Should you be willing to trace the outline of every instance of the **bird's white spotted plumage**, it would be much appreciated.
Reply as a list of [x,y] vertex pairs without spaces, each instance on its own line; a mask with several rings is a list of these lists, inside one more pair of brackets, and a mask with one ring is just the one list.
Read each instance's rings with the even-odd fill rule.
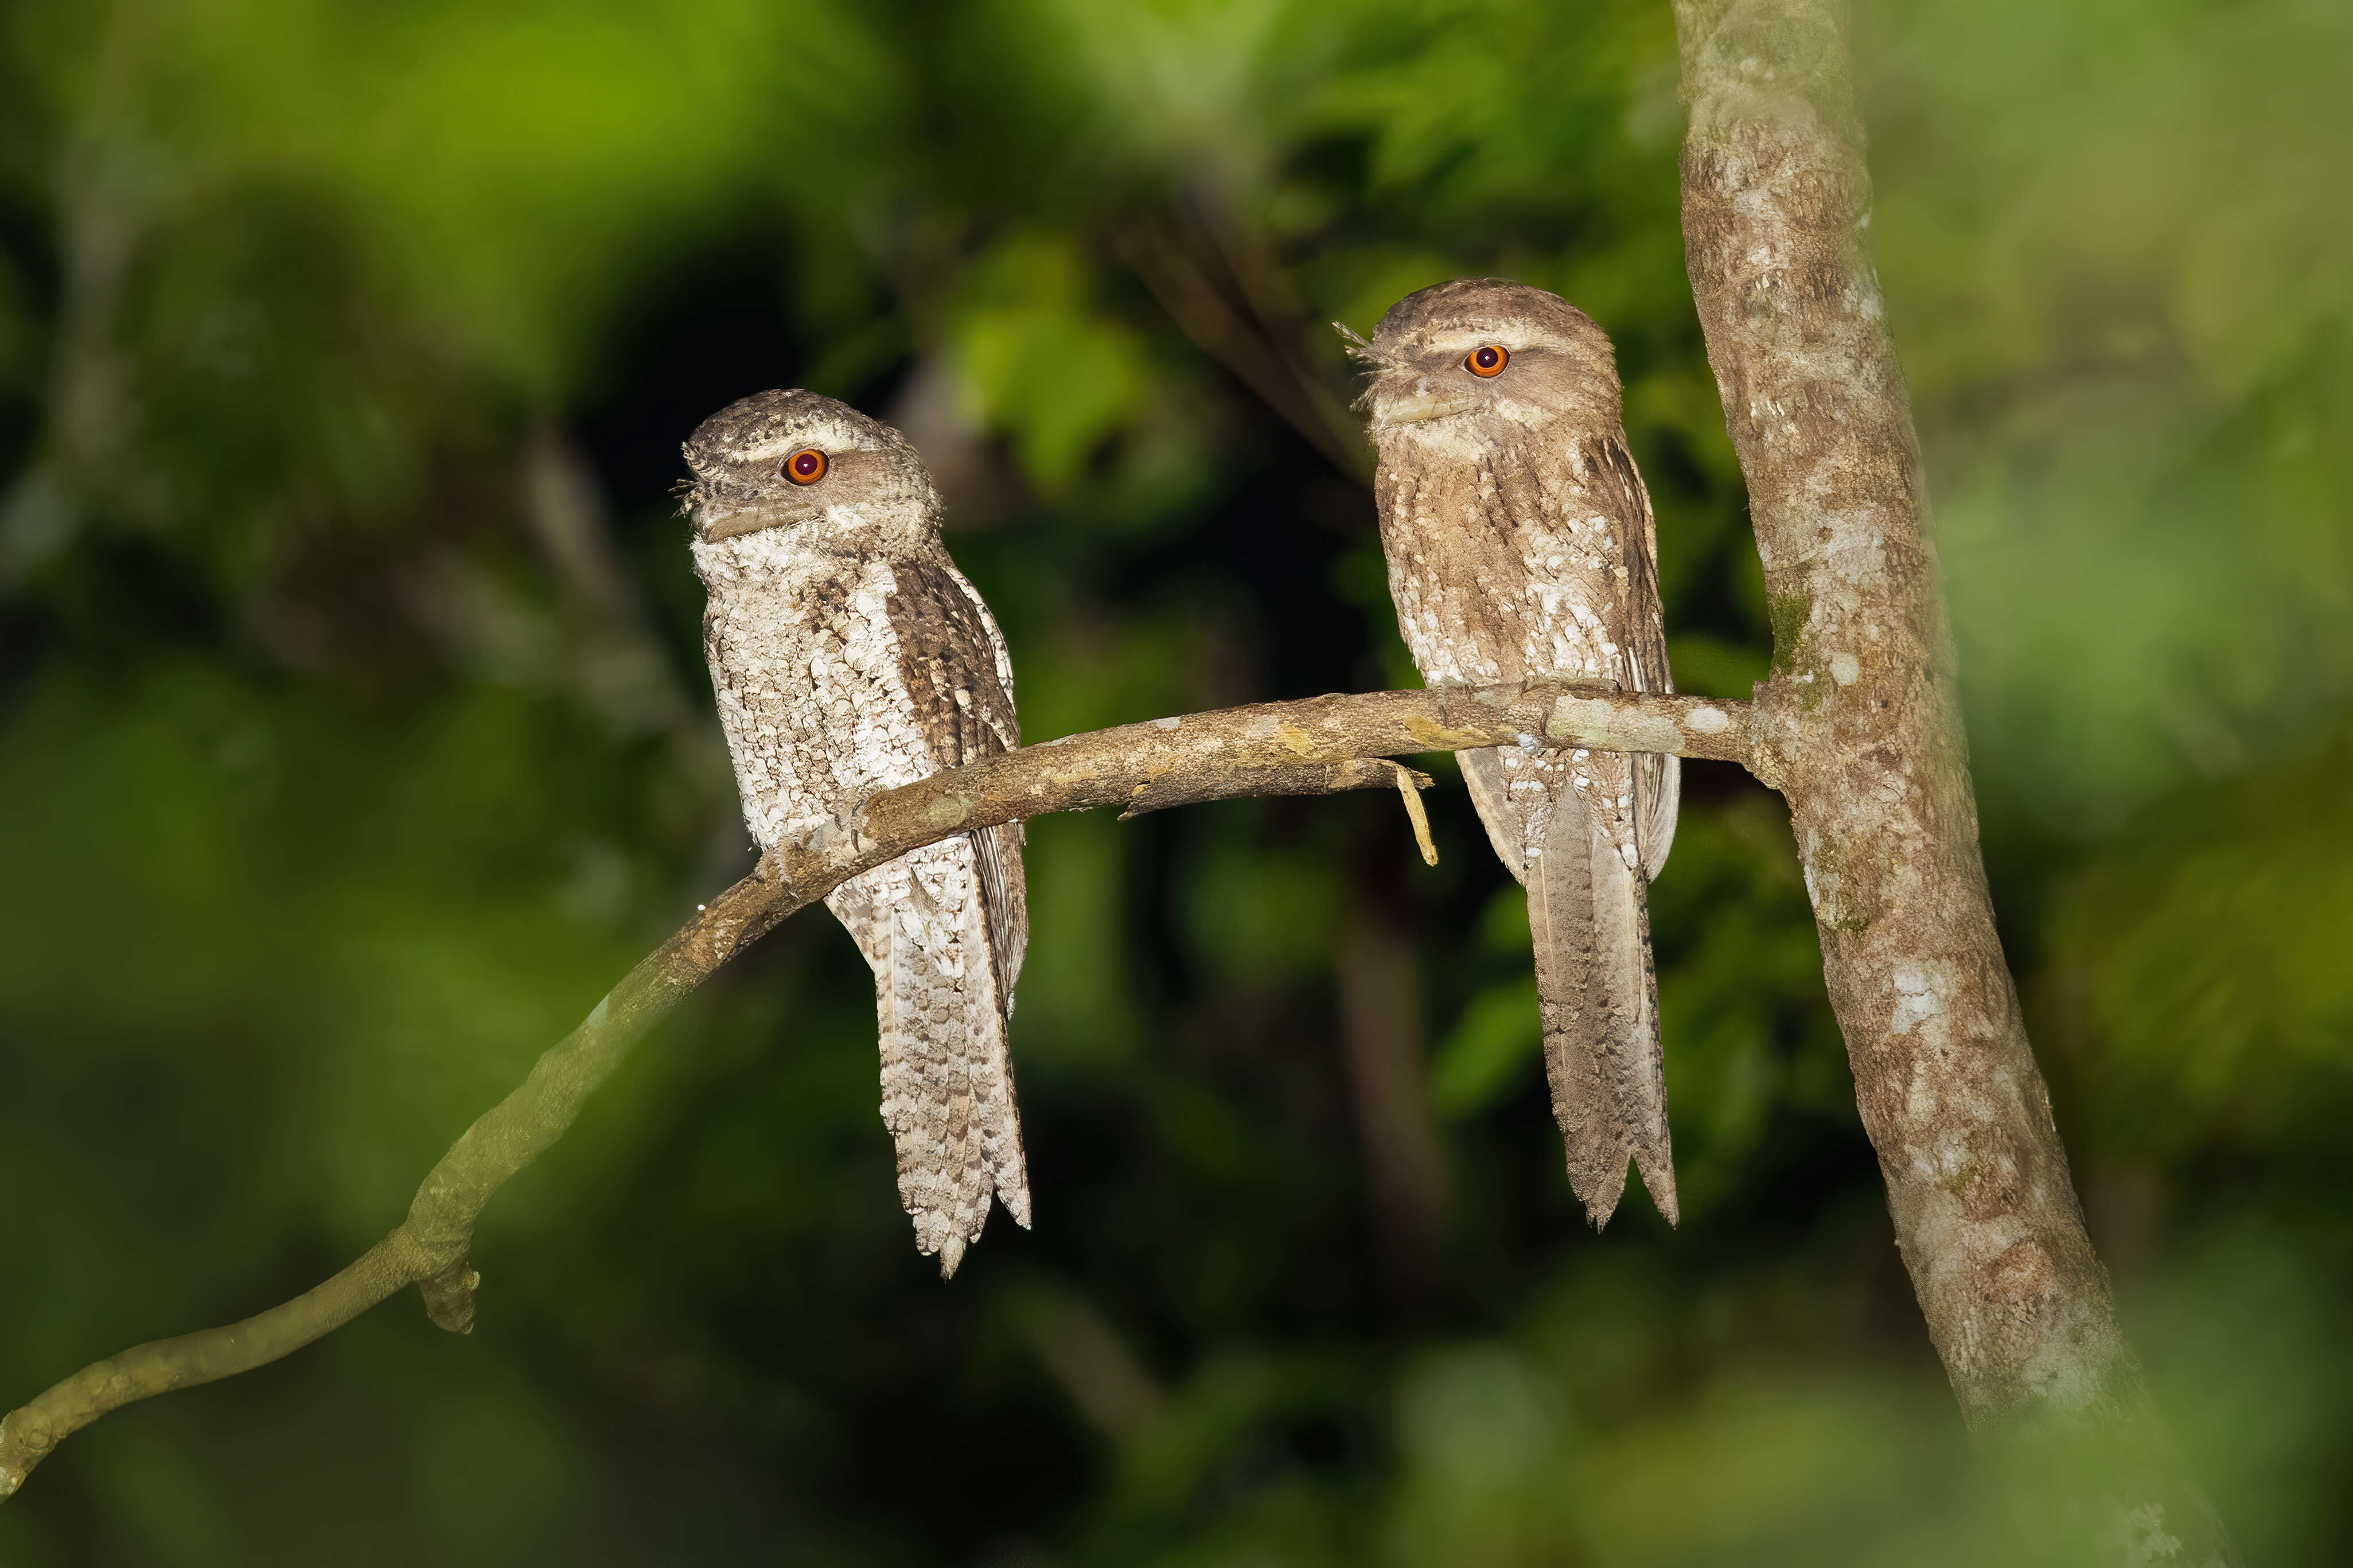
[[[704,646],[749,828],[763,848],[818,829],[872,795],[1018,744],[1009,660],[994,618],[939,542],[939,499],[913,447],[895,431],[830,400],[800,391],[749,397],[706,422],[688,444],[695,568],[708,588]],[[1030,1216],[1007,1031],[1028,933],[1019,826],[1011,824],[933,844],[844,883],[825,901],[856,941],[876,978],[883,1120],[897,1146],[900,1192],[922,1248],[951,1274],[984,1226],[992,1193],[1024,1226]],[[784,464],[807,447],[825,453],[824,477],[804,487],[785,477]]]

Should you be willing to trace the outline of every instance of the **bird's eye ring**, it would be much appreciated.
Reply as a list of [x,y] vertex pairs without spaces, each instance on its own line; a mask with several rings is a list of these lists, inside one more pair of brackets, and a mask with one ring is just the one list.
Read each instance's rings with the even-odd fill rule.
[[780,467],[779,475],[796,485],[804,486],[814,484],[824,477],[828,468],[828,459],[823,452],[814,448],[804,448],[789,456]]
[[1507,351],[1500,345],[1489,344],[1475,349],[1465,359],[1464,365],[1471,373],[1482,378],[1492,378],[1505,369],[1509,357]]

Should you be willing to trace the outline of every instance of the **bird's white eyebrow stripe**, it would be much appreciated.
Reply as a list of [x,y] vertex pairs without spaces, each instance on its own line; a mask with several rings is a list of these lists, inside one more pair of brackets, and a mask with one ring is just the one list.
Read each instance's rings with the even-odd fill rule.
[[1466,353],[1486,344],[1498,344],[1513,354],[1533,349],[1574,352],[1577,345],[1557,334],[1520,323],[1508,328],[1444,327],[1426,330],[1416,339],[1420,353]]
[[736,460],[755,465],[772,460],[780,463],[793,452],[811,448],[823,452],[827,458],[826,479],[836,479],[868,471],[886,471],[892,466],[885,455],[866,448],[832,445],[808,432],[804,432],[789,439],[762,443],[739,449]]
[[828,457],[846,456],[862,449],[862,439],[851,426],[831,420],[818,420],[735,449],[734,457],[743,461],[755,462],[772,458],[779,459],[807,447],[826,452]]

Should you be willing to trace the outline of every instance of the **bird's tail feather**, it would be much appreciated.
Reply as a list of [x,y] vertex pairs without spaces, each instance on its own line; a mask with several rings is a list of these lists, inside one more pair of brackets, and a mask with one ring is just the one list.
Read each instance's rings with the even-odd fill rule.
[[1644,880],[1593,818],[1577,789],[1561,789],[1539,854],[1529,863],[1526,888],[1546,1066],[1556,1115],[1564,1136],[1568,1180],[1597,1227],[1608,1223],[1622,1194],[1630,1157],[1662,1213],[1673,1224],[1679,1215],[1666,1112],[1663,1065]]
[[[884,1119],[896,1145],[900,1195],[915,1226],[920,1251],[939,1256],[943,1278],[953,1275],[969,1244],[981,1235],[993,1193],[1022,1226],[1029,1225],[1030,1212],[1007,1031],[981,900],[976,895],[958,901],[962,908],[892,910],[887,958],[876,965]],[[927,902],[919,876],[911,879],[914,900]]]

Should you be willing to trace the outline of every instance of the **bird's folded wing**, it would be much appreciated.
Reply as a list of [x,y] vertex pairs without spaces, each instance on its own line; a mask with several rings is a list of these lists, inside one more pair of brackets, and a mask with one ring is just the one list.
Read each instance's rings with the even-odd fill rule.
[[[901,656],[902,674],[934,766],[944,770],[1010,750],[1018,745],[1018,729],[1010,684],[1010,670],[995,622],[972,586],[942,552],[934,558],[917,557],[892,563],[893,589],[886,604]],[[1028,928],[1021,824],[1009,824],[974,834],[1000,996],[1008,1013],[1026,952]]]

